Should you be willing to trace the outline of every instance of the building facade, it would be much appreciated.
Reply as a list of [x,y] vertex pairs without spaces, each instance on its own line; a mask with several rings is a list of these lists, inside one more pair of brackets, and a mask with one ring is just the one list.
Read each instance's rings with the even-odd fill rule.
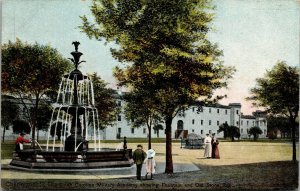
[[[216,133],[217,137],[222,137],[224,136],[223,132],[218,133],[219,126],[224,123],[238,127],[240,131],[241,138],[250,138],[248,132],[250,128],[254,126],[258,126],[263,132],[258,138],[267,138],[267,122],[265,117],[265,113],[259,111],[252,113],[255,114],[251,116],[247,115],[243,115],[241,111],[241,103],[232,103],[227,106],[218,104],[204,106],[200,112],[197,107],[191,107],[182,114],[175,116],[172,122],[172,138],[176,139],[180,138],[184,138],[190,133],[195,133],[201,136],[201,137],[205,137],[205,134],[209,134]],[[146,126],[142,126],[139,128],[132,128],[129,121],[125,120],[125,116],[122,112],[118,117],[115,126],[107,127],[102,133],[102,138],[110,140],[117,139],[124,137],[135,138],[143,138],[147,137],[148,133],[148,129]],[[151,133],[151,137],[165,137],[165,133],[163,129],[156,133],[152,128]],[[121,105],[127,104],[122,101]]]

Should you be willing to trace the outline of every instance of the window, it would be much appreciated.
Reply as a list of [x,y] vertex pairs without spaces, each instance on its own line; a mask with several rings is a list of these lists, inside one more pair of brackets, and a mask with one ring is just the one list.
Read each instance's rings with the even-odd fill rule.
[[241,125],[243,125],[243,121],[241,119]]
[[209,134],[211,134],[211,130],[209,130]]
[[243,133],[243,129],[241,129],[241,133]]
[[146,134],[146,128],[143,128],[143,134]]
[[211,108],[209,108],[209,113],[211,113]]
[[239,114],[239,110],[236,110],[236,114]]
[[217,109],[217,113],[219,113],[219,109]]
[[227,111],[228,112],[226,108],[225,110],[225,114],[227,115]]
[[118,121],[121,121],[121,115],[118,115]]
[[203,134],[203,130],[201,130],[201,134]]
[[201,120],[201,125],[203,125],[203,120]]
[[193,106],[192,111],[193,112],[194,112],[195,108]]
[[118,101],[118,104],[116,105],[121,106],[121,101]]
[[192,124],[196,123],[195,122],[194,118],[192,121]]
[[264,130],[264,134],[267,134],[267,130]]
[[209,125],[211,125],[211,120],[209,120]]
[[192,129],[192,132],[194,132],[194,129]]
[[131,133],[134,134],[134,128],[131,128]]
[[217,125],[219,126],[219,121],[217,121]]
[[239,125],[239,123],[240,122],[236,121],[236,125]]
[[249,121],[247,119],[247,126],[249,126]]

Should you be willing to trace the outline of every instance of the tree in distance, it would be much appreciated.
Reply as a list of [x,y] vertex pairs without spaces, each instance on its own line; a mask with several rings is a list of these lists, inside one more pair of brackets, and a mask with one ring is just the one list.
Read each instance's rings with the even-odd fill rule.
[[46,97],[48,91],[57,90],[62,76],[65,72],[69,70],[71,66],[70,62],[61,55],[56,49],[52,48],[48,45],[32,44],[25,43],[18,39],[14,43],[10,41],[6,44],[2,44],[2,92],[13,96],[19,99],[24,109],[24,115],[28,121],[32,131],[32,147],[35,148],[35,138],[38,116],[39,115],[38,110],[40,105],[40,101]]
[[250,128],[248,133],[251,135],[253,135],[253,139],[256,140],[258,139],[259,135],[263,133],[261,129],[259,127],[255,126]]
[[289,120],[290,127],[292,131],[292,146],[293,150],[292,159],[296,163],[296,136],[297,120],[299,109],[299,68],[295,67],[289,66],[283,61],[278,61],[274,67],[270,70],[266,72],[263,78],[256,78],[256,86],[250,90],[251,96],[246,99],[252,101],[254,106],[262,107],[266,108],[267,112],[274,115],[279,116],[286,116]]

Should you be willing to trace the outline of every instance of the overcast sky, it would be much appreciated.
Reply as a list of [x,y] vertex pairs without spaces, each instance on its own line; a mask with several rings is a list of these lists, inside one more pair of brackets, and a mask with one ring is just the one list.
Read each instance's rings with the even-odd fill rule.
[[[216,92],[223,94],[227,94],[227,98],[220,102],[226,105],[233,102],[238,102],[242,104],[242,113],[249,114],[258,108],[251,108],[251,103],[245,101],[245,97],[249,96],[249,89],[255,86],[255,79],[259,77],[263,77],[264,73],[272,68],[278,60],[285,60],[289,66],[299,66],[299,1],[293,0],[215,0],[215,18],[212,24],[215,31],[210,33],[209,37],[211,41],[217,43],[224,54],[223,59],[225,65],[234,66],[237,70],[233,78],[230,82],[229,89]],[[86,73],[96,72],[106,81],[110,83],[110,87],[115,87],[115,81],[112,76],[112,68],[120,64],[111,57],[109,49],[109,45],[104,46],[104,42],[89,39],[76,27],[81,24],[80,15],[90,15],[89,7],[91,3],[89,0],[28,0],[24,1],[18,0],[3,0],[2,5],[2,43],[7,43],[9,40],[14,41],[18,38],[29,43],[37,42],[41,44],[49,44],[63,54],[66,58],[70,57],[70,52],[74,50],[72,43],[74,41],[80,41],[79,51],[84,53],[82,59],[88,62],[83,63],[80,69]]]

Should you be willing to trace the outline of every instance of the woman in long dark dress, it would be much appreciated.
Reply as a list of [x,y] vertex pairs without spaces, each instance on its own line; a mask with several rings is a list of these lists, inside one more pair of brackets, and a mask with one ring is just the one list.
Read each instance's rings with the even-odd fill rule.
[[212,158],[219,159],[220,159],[220,156],[218,147],[219,143],[216,137],[215,138],[215,134],[215,133],[211,135],[213,135],[212,142]]

